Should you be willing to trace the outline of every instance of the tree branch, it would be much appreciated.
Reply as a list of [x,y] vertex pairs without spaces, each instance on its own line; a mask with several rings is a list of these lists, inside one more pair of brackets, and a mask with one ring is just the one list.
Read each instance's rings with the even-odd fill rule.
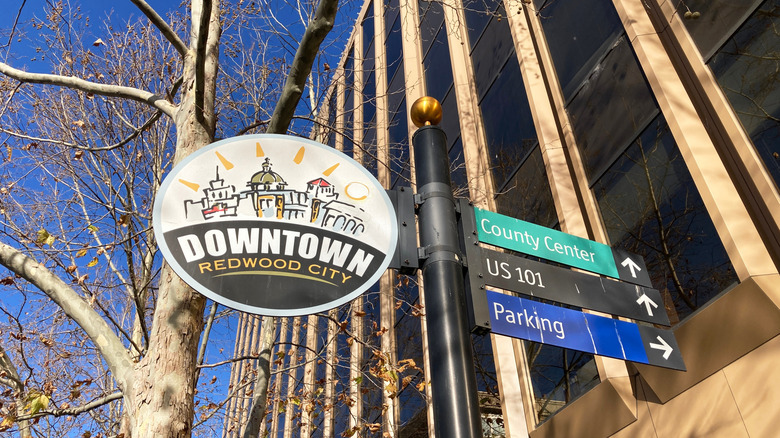
[[122,398],[123,394],[119,391],[114,393],[110,394],[86,404],[77,407],[65,409],[58,409],[46,410],[33,414],[19,417],[18,420],[28,420],[49,415],[57,417],[66,415],[71,416],[75,416],[101,406]]
[[184,56],[188,49],[186,45],[183,41],[160,15],[144,0],[131,0],[138,8],[174,47],[180,55]]
[[9,36],[7,44],[3,47],[10,47],[12,41],[18,24],[19,19],[22,13],[22,11],[25,5],[27,0],[24,0],[20,6],[16,16],[12,27],[9,33]]
[[205,357],[206,349],[209,339],[211,328],[212,328],[218,306],[218,302],[213,302],[208,316],[206,322],[202,335],[201,342],[198,352],[196,363],[199,368],[202,365]]
[[85,300],[68,285],[44,266],[15,248],[0,242],[0,264],[28,281],[43,292],[83,329],[101,353],[112,372],[121,390],[126,390],[131,387],[133,378],[133,365],[127,350],[105,321],[90,306]]
[[125,98],[150,105],[160,110],[168,116],[173,116],[175,107],[162,96],[157,95],[150,92],[120,85],[102,84],[87,81],[80,78],[50,74],[31,73],[16,69],[4,63],[0,62],[0,73],[21,82],[60,86],[85,92],[111,97]]
[[322,42],[333,27],[338,6],[338,0],[321,0],[313,20],[309,23],[296,53],[280,98],[277,104],[267,129],[268,133],[285,134],[289,126],[296,108],[298,104],[320,46]]
[[10,387],[15,391],[21,392],[24,391],[24,384],[19,376],[15,366],[13,364],[3,348],[0,344],[0,371],[4,371],[4,376],[0,375],[0,384]]
[[116,143],[108,146],[96,147],[92,147],[50,139],[35,137],[9,130],[0,127],[0,132],[18,138],[45,143],[59,144],[71,148],[94,152],[103,151],[109,151],[124,146],[139,136],[144,131],[153,125],[160,117],[162,112],[158,110],[155,114],[151,117],[139,128],[134,128],[133,132],[127,137]]
[[[203,0],[200,13],[197,37],[195,44],[195,102],[197,114],[202,122],[205,120],[204,111],[206,90],[205,89],[206,80],[207,46],[210,34],[210,24],[212,12],[212,0]],[[195,19],[195,13],[192,18]]]

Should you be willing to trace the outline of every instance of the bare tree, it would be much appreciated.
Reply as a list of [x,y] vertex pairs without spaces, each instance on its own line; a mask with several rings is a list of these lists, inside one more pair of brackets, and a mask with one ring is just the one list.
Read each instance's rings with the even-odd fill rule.
[[[334,24],[338,1],[323,0],[308,20],[289,64],[280,56],[264,59],[270,43],[251,33],[246,18],[257,17],[261,10],[253,3],[224,6],[217,0],[193,0],[186,15],[174,13],[164,18],[143,0],[132,0],[146,19],[128,23],[120,30],[107,23],[93,43],[81,38],[89,25],[79,10],[64,2],[55,3],[30,25],[44,36],[35,65],[43,58],[52,71],[38,74],[14,64],[13,44],[0,67],[0,129],[6,149],[3,169],[0,263],[12,273],[2,281],[9,292],[6,319],[2,333],[17,341],[0,356],[0,384],[7,386],[15,403],[12,409],[3,408],[3,428],[18,424],[23,437],[34,423],[87,412],[102,435],[189,437],[193,432],[199,371],[199,345],[204,326],[205,298],[192,290],[159,258],[150,225],[153,200],[165,172],[189,154],[214,141],[218,134],[267,127],[266,132],[287,133],[324,39]],[[65,433],[74,427],[54,422],[46,425]],[[25,31],[14,23],[9,40]],[[24,354],[35,347],[35,366]],[[254,101],[235,102],[258,91]],[[311,5],[298,4],[299,11],[311,11]],[[257,117],[266,111],[272,115],[267,121]],[[219,125],[223,114],[230,126]],[[113,402],[122,398],[121,411]]]

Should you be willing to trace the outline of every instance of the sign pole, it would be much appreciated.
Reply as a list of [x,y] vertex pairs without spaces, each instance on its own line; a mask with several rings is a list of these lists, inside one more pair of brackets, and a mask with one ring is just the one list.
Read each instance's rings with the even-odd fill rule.
[[419,127],[412,139],[414,151],[418,192],[417,199],[421,249],[425,304],[432,385],[434,424],[436,437],[475,438],[482,436],[476,381],[465,300],[463,269],[460,252],[455,202],[451,188],[451,181],[445,135],[442,129],[434,125],[441,120],[441,106],[434,98],[424,97],[414,103],[411,115],[413,122]]

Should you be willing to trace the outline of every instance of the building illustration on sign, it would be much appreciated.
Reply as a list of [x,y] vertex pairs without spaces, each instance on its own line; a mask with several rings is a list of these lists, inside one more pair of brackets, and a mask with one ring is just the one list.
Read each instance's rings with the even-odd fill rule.
[[304,219],[313,224],[346,234],[358,236],[365,230],[363,218],[365,211],[357,206],[337,200],[339,196],[334,185],[321,177],[312,180],[307,183],[304,191],[299,191],[288,187],[289,185],[281,175],[273,171],[270,158],[266,157],[261,170],[252,175],[250,180],[246,183],[247,190],[238,192],[235,185],[228,184],[219,174],[219,166],[216,167],[215,176],[202,191],[204,196],[197,200],[188,199],[183,202],[186,217],[199,214],[206,220],[224,217],[235,217],[241,204],[250,202],[257,217],[269,219]]

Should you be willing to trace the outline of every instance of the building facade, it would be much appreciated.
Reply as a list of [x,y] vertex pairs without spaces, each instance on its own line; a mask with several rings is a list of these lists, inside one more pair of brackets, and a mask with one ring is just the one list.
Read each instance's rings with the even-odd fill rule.
[[[365,3],[328,93],[315,138],[356,158],[388,188],[414,187],[409,140],[415,129],[409,118],[410,105],[425,94],[441,101],[453,175],[453,192],[482,208],[611,245],[644,256],[654,288],[660,291],[688,371],[658,368],[492,335],[473,336],[484,436],[581,437],[775,436],[780,425],[780,383],[771,373],[780,357],[780,84],[780,0],[728,0],[448,0],[442,1],[370,0]],[[268,437],[350,436],[433,437],[426,345],[425,305],[417,278],[388,272],[373,290],[351,304],[326,314],[278,321],[267,421]],[[224,436],[236,436],[246,418],[254,377],[251,361],[235,364]],[[263,330],[258,317],[244,315],[241,320],[235,355],[252,355]]]

